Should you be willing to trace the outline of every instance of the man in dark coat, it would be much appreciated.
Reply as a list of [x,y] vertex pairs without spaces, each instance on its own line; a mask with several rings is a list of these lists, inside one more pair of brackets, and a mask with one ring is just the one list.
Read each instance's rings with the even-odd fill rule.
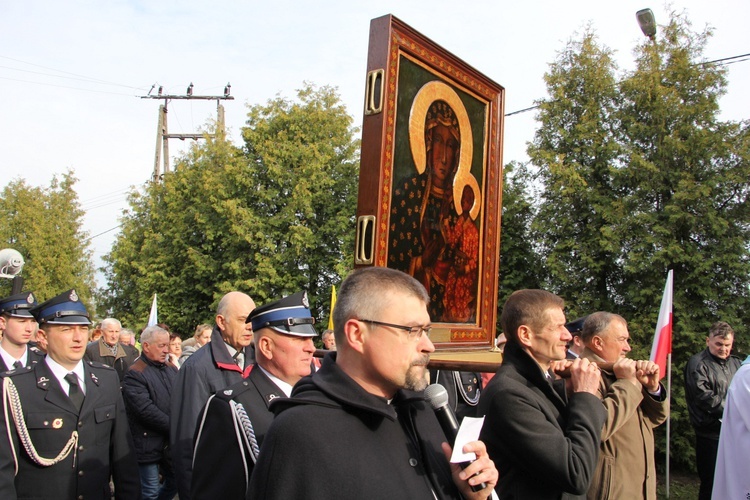
[[23,292],[0,299],[0,331],[2,335],[0,342],[0,372],[11,370],[32,365],[43,359],[44,355],[38,348],[29,346],[30,341],[36,332],[38,325],[29,310],[37,304],[36,300],[31,292]]
[[718,447],[726,396],[731,381],[741,364],[739,358],[731,355],[734,338],[734,331],[728,323],[720,320],[711,326],[706,342],[706,349],[692,356],[685,365],[684,376],[686,398],[690,419],[696,433],[696,463],[700,484],[698,500],[711,500]]
[[[141,342],[143,353],[128,370],[123,381],[123,395],[134,441],[144,499],[154,500],[158,499],[171,500],[176,494],[177,490],[168,450],[171,392],[177,373],[177,368],[166,361],[169,350],[170,334],[161,327],[155,325],[146,328],[141,335]],[[164,481],[160,485],[160,473]]]
[[3,379],[3,401],[13,408],[8,421],[0,419],[0,499],[58,498],[63,499],[84,498],[111,499],[110,477],[115,486],[115,498],[124,500],[139,499],[141,491],[132,440],[116,373],[108,366],[82,360],[88,336],[89,315],[73,289],[31,309],[48,341],[48,353],[45,359],[34,366],[13,371]]
[[291,396],[293,384],[311,373],[311,363],[315,347],[312,339],[317,336],[306,293],[300,292],[253,310],[247,320],[253,326],[256,362],[248,378],[211,396],[202,415],[196,437],[194,463],[202,465],[192,471],[192,498],[244,499],[259,449],[273,418],[268,406],[274,399]]
[[101,323],[102,336],[96,341],[91,342],[87,345],[84,359],[88,361],[92,361],[105,364],[114,368],[118,375],[120,381],[122,381],[129,366],[131,366],[139,354],[134,348],[126,351],[122,344],[118,341],[122,329],[120,321],[114,318],[106,318]]
[[235,291],[227,294],[219,301],[216,317],[216,326],[213,331],[211,342],[189,357],[181,367],[173,388],[170,419],[170,444],[172,448],[173,463],[180,500],[189,500],[191,487],[194,437],[199,415],[210,396],[220,390],[241,381],[249,375],[253,365],[251,345],[253,338],[252,326],[245,321],[255,307],[255,303],[248,295]]
[[[497,472],[482,442],[474,441],[464,446],[463,451],[476,453],[476,460],[462,472],[458,464],[450,464],[446,455],[450,450],[435,414],[424,399],[427,365],[434,346],[429,339],[430,317],[427,311],[428,296],[423,286],[405,273],[384,267],[368,267],[353,271],[342,284],[333,315],[337,351],[326,355],[321,369],[297,383],[289,399],[276,399],[271,406],[276,416],[266,436],[252,476],[248,498],[267,500],[301,498],[308,500],[339,498],[375,499],[487,499],[497,480]],[[488,487],[473,493],[470,486],[486,482]]]
[[[530,499],[534,500],[584,498],[594,473],[597,462],[601,432],[607,415],[597,393],[601,379],[599,367],[584,358],[565,362],[567,344],[572,336],[565,327],[564,302],[554,294],[541,290],[520,290],[513,293],[505,303],[501,317],[501,325],[507,338],[502,365],[485,390],[479,404],[479,415],[486,415],[480,438],[486,443],[489,454],[498,465],[500,476],[496,491],[501,499]],[[567,393],[565,381],[556,379],[552,369],[568,363],[570,371],[571,390]]]

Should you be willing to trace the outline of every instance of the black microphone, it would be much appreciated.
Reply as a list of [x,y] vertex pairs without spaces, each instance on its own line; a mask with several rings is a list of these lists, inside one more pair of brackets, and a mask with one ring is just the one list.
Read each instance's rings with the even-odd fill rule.
[[[454,412],[448,404],[449,400],[446,389],[440,384],[431,384],[425,389],[424,394],[425,398],[429,403],[434,411],[437,418],[449,443],[453,447],[459,429],[459,425]],[[470,485],[472,491],[477,492],[486,488],[486,483],[481,483],[477,485]],[[464,469],[472,462],[464,462],[459,464]]]

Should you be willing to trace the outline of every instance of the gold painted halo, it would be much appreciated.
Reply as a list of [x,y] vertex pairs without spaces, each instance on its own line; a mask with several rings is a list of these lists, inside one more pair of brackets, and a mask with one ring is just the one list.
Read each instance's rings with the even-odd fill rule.
[[461,140],[458,167],[453,182],[453,190],[454,206],[457,213],[461,213],[460,205],[462,192],[465,185],[471,185],[475,195],[475,200],[470,213],[472,219],[476,219],[481,207],[481,195],[477,181],[471,173],[470,169],[473,153],[473,140],[472,131],[466,110],[458,94],[448,85],[440,81],[432,81],[425,84],[417,93],[413,101],[409,119],[409,133],[410,147],[415,166],[419,174],[425,173],[426,164],[425,121],[428,109],[435,100],[442,100],[449,104],[455,113],[458,121]]

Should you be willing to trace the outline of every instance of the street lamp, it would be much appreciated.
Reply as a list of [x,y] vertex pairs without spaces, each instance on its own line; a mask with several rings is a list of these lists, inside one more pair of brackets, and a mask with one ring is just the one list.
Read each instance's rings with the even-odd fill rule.
[[650,7],[645,9],[639,10],[636,14],[637,21],[644,35],[651,39],[653,41],[655,39],[656,31],[656,24],[654,15]]
[[25,262],[21,254],[16,249],[7,248],[0,251],[0,277],[12,280],[12,290],[11,294],[16,294],[21,292],[23,287],[23,280],[20,274]]

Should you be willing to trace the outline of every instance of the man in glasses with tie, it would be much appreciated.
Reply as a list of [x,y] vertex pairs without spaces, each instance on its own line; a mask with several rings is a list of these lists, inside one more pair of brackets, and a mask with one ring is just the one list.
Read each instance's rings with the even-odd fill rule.
[[43,353],[36,348],[29,348],[28,344],[37,329],[37,322],[29,311],[37,303],[32,292],[23,292],[0,299],[0,330],[3,334],[0,343],[0,372],[8,371],[33,365],[44,357]]
[[140,499],[140,484],[137,464],[116,372],[106,365],[82,361],[88,339],[89,315],[74,289],[70,290],[30,309],[48,343],[48,355],[32,367],[7,373],[2,380],[2,399],[8,415],[0,425],[0,498],[111,498],[110,477],[115,485],[115,499]]

